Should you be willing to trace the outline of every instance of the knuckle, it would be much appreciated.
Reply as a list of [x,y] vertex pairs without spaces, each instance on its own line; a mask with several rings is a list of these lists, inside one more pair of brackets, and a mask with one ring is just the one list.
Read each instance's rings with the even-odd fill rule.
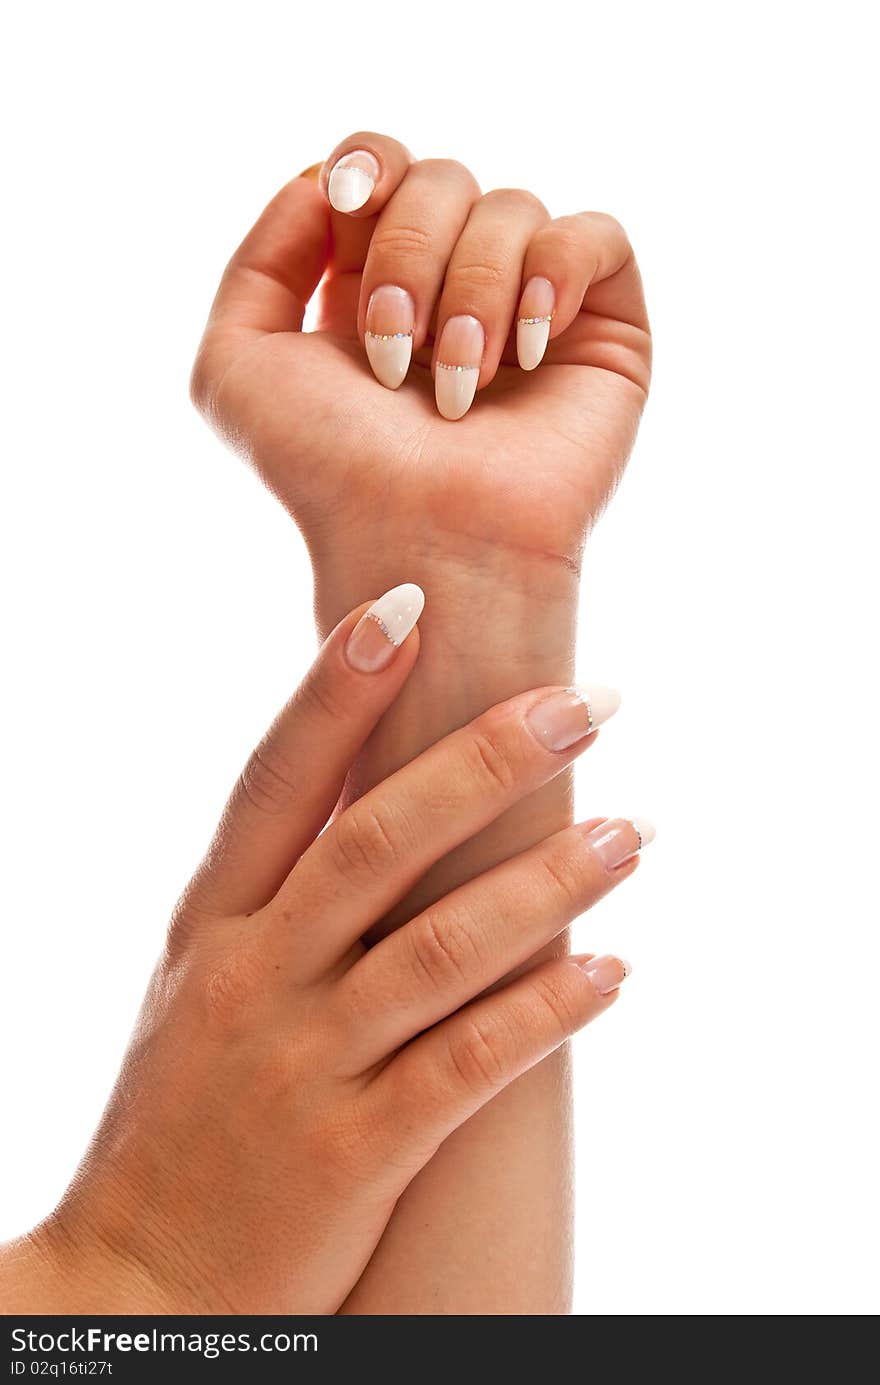
[[516,786],[517,772],[506,737],[488,720],[484,718],[473,729],[468,745],[474,775],[481,790],[507,794]]
[[196,949],[204,937],[210,935],[224,915],[212,900],[210,890],[205,887],[204,873],[201,868],[190,882],[174,907],[167,930],[165,946],[167,957],[173,962],[180,960],[184,955]]
[[231,344],[219,333],[213,331],[209,325],[200,344],[191,370],[189,382],[189,396],[194,407],[213,425],[217,425],[217,397],[220,383],[233,358]]
[[400,1134],[400,1106],[394,1103],[387,1108],[363,1091],[353,1095],[345,1102],[315,1113],[307,1140],[311,1157],[309,1166],[333,1188],[341,1190],[346,1198],[350,1196],[353,1185],[370,1182],[394,1173],[391,1159],[395,1137]]
[[449,1058],[454,1077],[470,1094],[482,1099],[499,1090],[506,1083],[509,1066],[508,1041],[500,1025],[484,1019],[469,1018],[449,1042]]
[[220,1029],[224,1034],[242,1032],[252,1025],[255,1012],[260,1005],[263,992],[263,971],[257,951],[245,943],[230,948],[205,968],[201,980],[201,991],[205,1013],[211,1027]]
[[335,688],[330,678],[318,668],[306,678],[297,690],[294,699],[295,710],[311,720],[332,721],[345,721],[351,716],[351,708],[340,691]]
[[532,238],[531,249],[532,253],[550,251],[556,256],[561,256],[568,259],[578,259],[584,254],[585,240],[582,226],[578,224],[577,218],[559,218],[550,224],[538,229]]
[[400,223],[379,226],[373,234],[370,251],[371,257],[378,257],[390,260],[423,260],[435,255],[434,240],[429,230],[421,226]]
[[347,135],[337,148],[336,158],[341,157],[346,153],[365,148],[369,150],[376,144],[380,144],[399,148],[397,142],[393,137],[374,130],[355,130]]
[[546,208],[539,198],[530,191],[525,189],[505,187],[491,190],[484,195],[482,201],[501,211],[509,211],[513,213],[523,213],[528,212],[546,216]]
[[569,1038],[580,1026],[582,1021],[570,993],[562,983],[560,978],[547,975],[539,975],[534,978],[532,997],[541,1029],[549,1033],[557,1044]]
[[588,214],[595,228],[608,236],[621,239],[628,242],[628,235],[622,223],[613,215],[603,212],[593,212]]
[[426,980],[432,989],[447,990],[450,984],[467,983],[479,968],[480,956],[467,925],[448,910],[442,913],[429,911],[411,925],[409,932],[413,968],[421,985]]
[[298,786],[290,763],[279,749],[273,737],[269,734],[252,752],[239,777],[240,792],[258,812],[274,816],[286,811],[297,795]]
[[356,881],[378,878],[393,870],[399,861],[402,849],[389,811],[377,803],[372,805],[355,805],[340,817],[333,827],[337,868],[346,879]]
[[582,901],[584,868],[570,852],[555,851],[539,857],[544,886],[552,895],[558,898],[567,911],[576,913]]
[[479,195],[479,186],[472,172],[460,161],[444,158],[432,158],[419,161],[414,167],[414,171],[420,176],[424,175],[430,178],[458,185],[475,195]]
[[326,1023],[330,1032],[334,1035],[338,1051],[343,1055],[341,1068],[345,1069],[348,1057],[367,1028],[375,1023],[376,1012],[383,1002],[383,996],[378,993],[368,966],[363,968],[356,965],[350,968],[330,991],[325,1004]]
[[509,273],[508,267],[487,257],[483,259],[476,259],[464,261],[454,265],[447,276],[446,291],[454,299],[462,299],[469,302],[474,297],[496,292],[507,284]]
[[207,412],[210,397],[211,377],[205,352],[201,348],[197,354],[191,372],[189,382],[189,395],[191,403],[201,413]]

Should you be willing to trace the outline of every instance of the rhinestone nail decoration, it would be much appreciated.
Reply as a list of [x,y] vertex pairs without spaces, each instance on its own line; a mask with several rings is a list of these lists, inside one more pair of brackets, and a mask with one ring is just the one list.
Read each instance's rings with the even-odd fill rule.
[[588,731],[584,734],[590,734],[593,729],[593,715],[592,708],[588,699],[579,687],[573,686],[565,690],[580,701],[586,711],[588,719]]
[[534,317],[522,317],[518,319],[518,325],[536,325],[548,323],[552,321],[553,313],[544,316]]
[[480,370],[480,365],[455,365],[437,361],[436,364],[437,368],[447,370],[461,372],[471,370]]
[[367,618],[377,624],[385,637],[389,640],[392,645],[397,646],[399,641],[395,639],[385,621],[379,616],[371,612],[367,612]]

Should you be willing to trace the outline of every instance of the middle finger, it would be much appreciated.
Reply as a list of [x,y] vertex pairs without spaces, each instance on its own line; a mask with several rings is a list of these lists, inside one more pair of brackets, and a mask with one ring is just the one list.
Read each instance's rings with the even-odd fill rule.
[[406,376],[413,349],[418,350],[428,335],[431,318],[451,254],[475,200],[479,197],[479,188],[472,174],[456,161],[436,159],[414,163],[380,215],[371,240],[363,274],[358,321],[369,362],[379,382],[395,390]]
[[468,411],[478,388],[483,388],[494,378],[512,325],[520,291],[523,261],[534,232],[550,218],[542,203],[529,192],[502,188],[485,195],[473,208],[450,260],[439,306],[434,360],[436,401],[439,412],[448,420],[458,420]]

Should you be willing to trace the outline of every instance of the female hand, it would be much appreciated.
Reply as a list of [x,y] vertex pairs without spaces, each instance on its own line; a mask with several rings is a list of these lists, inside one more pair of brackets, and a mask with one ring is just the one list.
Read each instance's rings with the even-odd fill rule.
[[[530,192],[506,189],[484,195],[465,167],[445,158],[415,162],[401,143],[363,131],[341,142],[322,167],[319,182],[304,174],[282,189],[229,262],[192,373],[194,399],[223,435],[247,455],[298,521],[322,567],[343,567],[388,545],[401,557],[406,542],[427,561],[433,549],[486,559],[485,544],[517,557],[557,558],[576,565],[584,535],[620,476],[634,439],[650,378],[650,338],[639,273],[624,231],[612,217],[590,212],[554,220]],[[319,284],[315,332],[301,332],[304,310]]]
[[417,658],[421,591],[405,585],[345,618],[239,778],[205,862],[179,905],[115,1091],[83,1166],[57,1212],[0,1261],[7,1312],[335,1312],[362,1271],[403,1189],[447,1135],[507,1084],[611,1004],[627,969],[614,957],[556,959],[486,993],[635,868],[644,830],[621,819],[573,826],[461,887],[368,951],[361,936],[437,859],[559,772],[593,741],[596,726],[616,708],[611,694],[546,687],[497,706],[429,750],[340,814],[321,832],[360,745],[401,689]]

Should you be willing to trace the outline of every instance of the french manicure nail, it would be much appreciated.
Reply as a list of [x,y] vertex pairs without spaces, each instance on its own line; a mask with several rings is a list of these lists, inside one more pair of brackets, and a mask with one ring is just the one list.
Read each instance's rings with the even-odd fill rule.
[[607,820],[594,828],[586,835],[586,842],[599,858],[607,870],[613,870],[635,856],[655,838],[655,828],[644,818],[630,820],[618,819]]
[[421,587],[407,582],[392,589],[378,599],[360,619],[348,639],[345,653],[350,666],[359,672],[373,673],[383,670],[391,663],[400,647],[414,628],[424,608],[425,597]]
[[536,275],[527,282],[520,301],[516,338],[518,362],[523,370],[530,371],[536,368],[543,358],[548,344],[552,318],[555,307],[555,292],[550,280]]
[[621,699],[617,690],[598,686],[561,689],[533,705],[527,714],[526,721],[535,737],[550,751],[562,752],[583,739],[611,717],[618,709]]
[[411,361],[415,312],[413,299],[407,291],[395,285],[381,285],[372,292],[368,305],[366,318],[365,349],[372,369],[379,382],[390,389],[397,389],[406,376]]
[[372,195],[380,173],[379,164],[373,154],[363,150],[355,150],[341,157],[333,167],[328,180],[327,195],[332,207],[338,212],[350,213],[364,206]]
[[446,420],[455,421],[466,415],[474,399],[480,371],[485,342],[484,330],[480,322],[472,316],[460,315],[448,319],[443,329],[438,346],[435,367],[435,394],[438,411]]
[[632,970],[626,961],[610,955],[583,959],[572,959],[587,978],[595,991],[602,997],[616,991]]

